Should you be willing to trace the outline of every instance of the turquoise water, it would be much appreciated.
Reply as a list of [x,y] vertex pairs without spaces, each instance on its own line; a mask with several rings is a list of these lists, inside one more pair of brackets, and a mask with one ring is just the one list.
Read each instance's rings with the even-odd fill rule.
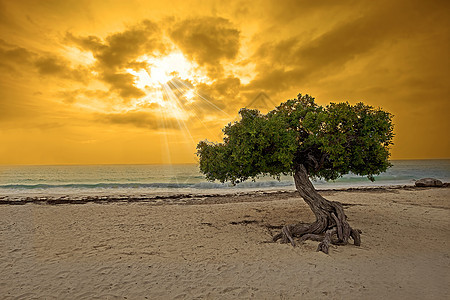
[[[114,165],[52,166],[0,166],[0,195],[39,194],[87,194],[148,193],[156,194],[161,193],[175,192],[179,193],[186,192],[212,193],[218,191],[222,192],[273,189],[294,189],[293,177],[285,176],[279,181],[269,177],[260,178],[255,182],[249,181],[233,186],[227,183],[207,182],[203,175],[199,173],[198,166],[193,164],[185,165]],[[444,182],[450,182],[450,160],[406,160],[404,161],[392,161],[393,166],[385,172],[375,177],[376,182],[370,182],[367,178],[348,174],[334,182],[315,181],[314,185],[319,189],[395,185],[413,185],[415,180],[426,177],[437,178]]]

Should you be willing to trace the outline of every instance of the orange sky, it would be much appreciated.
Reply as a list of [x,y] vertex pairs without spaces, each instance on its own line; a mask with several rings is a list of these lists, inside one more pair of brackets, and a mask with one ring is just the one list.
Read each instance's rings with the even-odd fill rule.
[[403,0],[399,1],[181,1],[26,0],[15,1],[0,0],[0,164],[96,164],[119,163],[196,163],[195,146],[200,139],[219,140],[222,127],[236,118],[239,108],[247,106],[265,111],[301,92],[313,95],[319,104],[325,105],[331,101],[363,102],[393,112],[396,137],[392,152],[392,159],[415,159],[450,158],[449,84],[450,18],[448,1]]

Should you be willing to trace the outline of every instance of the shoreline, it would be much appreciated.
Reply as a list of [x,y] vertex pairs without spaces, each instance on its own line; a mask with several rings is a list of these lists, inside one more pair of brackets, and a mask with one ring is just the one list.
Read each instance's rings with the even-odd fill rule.
[[[24,196],[20,197],[0,196],[0,205],[21,205],[30,204],[49,205],[72,204],[79,204],[96,203],[100,204],[117,203],[146,203],[154,205],[183,205],[206,204],[228,203],[251,202],[253,197],[268,195],[282,199],[286,197],[300,197],[295,189],[286,190],[276,189],[268,190],[245,191],[239,192],[233,191],[218,193],[193,193],[189,192],[181,193],[160,193],[165,195],[152,194],[146,195],[142,193],[136,194],[119,194],[83,195],[73,196],[75,195],[54,195]],[[446,189],[450,187],[450,183],[444,183],[442,187],[419,187],[412,185],[399,185],[364,187],[352,187],[321,189],[316,190],[324,196],[339,192],[350,192],[354,193],[363,192],[376,193],[393,191],[398,190],[409,190],[411,191],[429,189]]]

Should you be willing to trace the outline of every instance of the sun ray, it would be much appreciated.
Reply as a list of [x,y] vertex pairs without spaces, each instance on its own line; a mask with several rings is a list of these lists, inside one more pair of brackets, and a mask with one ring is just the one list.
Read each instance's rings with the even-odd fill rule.
[[[216,109],[224,114],[228,117],[230,117],[228,113],[227,113],[210,101],[204,96],[197,92],[198,91],[193,90],[194,95],[198,96],[199,97],[203,100],[205,101]],[[185,85],[184,81],[183,83],[182,81],[181,84]]]
[[[205,129],[209,132],[211,136],[216,135],[211,131],[211,127],[206,125],[204,121],[199,116],[197,113],[196,109],[195,108],[192,112],[194,116],[199,122],[203,127]],[[175,88],[176,88],[182,92],[184,92],[184,88],[179,86],[176,81],[174,84]],[[196,94],[195,89],[191,87],[186,87],[191,89],[187,91],[191,91],[195,96]],[[196,102],[194,101],[189,104],[191,104],[195,107],[198,108],[198,106]],[[184,83],[182,82],[181,82],[182,84]]]
[[[137,61],[144,63],[143,67],[136,69],[129,68],[125,70],[134,76],[134,85],[141,90],[145,91],[146,95],[133,101],[125,111],[134,111],[141,110],[159,114],[159,122],[162,133],[161,138],[161,149],[168,163],[172,163],[171,155],[174,145],[180,142],[187,147],[186,151],[192,151],[196,144],[192,130],[206,129],[211,136],[215,136],[205,118],[209,118],[214,115],[229,119],[230,115],[197,88],[202,84],[210,85],[214,82],[206,76],[205,71],[193,62],[188,60],[179,52],[173,52],[165,56],[143,56]],[[178,129],[182,136],[181,140],[173,140],[170,132],[174,127]],[[221,118],[215,118],[216,121]]]
[[[164,90],[168,98],[175,104],[174,106],[178,111],[177,113],[182,114],[180,113],[184,111],[179,102],[179,101],[178,97],[174,94],[172,90],[167,84],[163,84]],[[184,119],[182,118],[176,118],[177,124],[178,122],[179,127],[183,132],[189,136],[192,143],[192,144],[196,144],[191,134],[189,129],[186,124]]]
[[166,118],[165,115],[161,109],[159,112],[160,113],[160,117],[159,122],[161,122],[162,128],[165,130],[162,130],[162,141],[161,145],[162,153],[162,158],[167,160],[166,163],[170,165],[172,164],[171,154],[167,134]]

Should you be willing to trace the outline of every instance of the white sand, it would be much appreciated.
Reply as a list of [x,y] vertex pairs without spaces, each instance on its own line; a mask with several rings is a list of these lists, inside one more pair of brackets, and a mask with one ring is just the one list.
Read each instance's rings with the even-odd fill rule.
[[282,201],[268,195],[253,197],[252,202],[199,205],[152,205],[148,203],[118,204],[52,205],[0,205],[0,299],[246,299],[450,299],[450,189],[389,190],[382,192],[328,192],[326,198],[356,205],[345,208],[350,224],[363,231],[361,248],[350,245],[330,249],[330,256],[316,251],[317,242],[309,241],[295,248],[277,243],[263,243],[272,237],[265,224],[278,225],[300,221],[313,221],[313,216],[301,199],[285,197]]

